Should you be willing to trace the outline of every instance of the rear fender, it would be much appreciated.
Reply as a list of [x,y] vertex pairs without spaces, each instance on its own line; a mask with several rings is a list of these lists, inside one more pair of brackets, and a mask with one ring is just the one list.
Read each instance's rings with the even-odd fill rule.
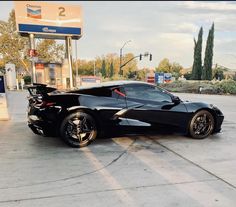
[[67,111],[71,113],[73,111],[79,110],[82,109],[80,110],[86,109],[84,110],[88,109],[86,110],[91,110],[91,109],[85,106],[73,106],[68,108],[67,107]]

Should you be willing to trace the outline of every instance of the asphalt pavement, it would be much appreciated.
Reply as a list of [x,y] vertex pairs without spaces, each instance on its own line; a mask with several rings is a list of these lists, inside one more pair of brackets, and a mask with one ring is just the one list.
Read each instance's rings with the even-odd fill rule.
[[217,105],[223,112],[225,116],[221,133],[214,135],[202,140],[196,140],[180,135],[138,135],[97,139],[88,147],[77,149],[68,147],[60,138],[52,137],[43,137],[33,134],[27,126],[26,120],[27,100],[27,91],[18,91],[8,92],[9,113],[10,111],[11,121],[0,121],[0,207],[30,207],[45,206],[49,207],[88,206],[116,207],[120,206],[171,207],[175,206],[186,207],[236,207],[236,201],[236,121],[236,96],[189,94],[176,94],[183,100],[203,101]]

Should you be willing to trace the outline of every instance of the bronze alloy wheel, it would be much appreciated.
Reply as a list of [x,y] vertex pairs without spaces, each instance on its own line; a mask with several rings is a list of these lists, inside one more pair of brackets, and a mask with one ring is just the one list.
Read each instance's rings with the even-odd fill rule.
[[191,137],[198,139],[202,139],[210,135],[212,132],[214,128],[214,120],[213,116],[210,112],[205,110],[200,110],[202,111],[198,111],[193,117],[190,123],[189,129],[189,133]]

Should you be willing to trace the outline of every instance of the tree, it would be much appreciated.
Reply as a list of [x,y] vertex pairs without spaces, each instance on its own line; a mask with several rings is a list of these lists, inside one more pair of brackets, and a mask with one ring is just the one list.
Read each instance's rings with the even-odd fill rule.
[[161,60],[157,68],[156,69],[157,72],[170,73],[172,73],[173,76],[177,78],[180,76],[180,72],[183,68],[184,67],[179,64],[180,63],[175,62],[171,63],[168,58],[165,58]]
[[105,58],[104,60],[103,58],[101,71],[102,77],[106,77],[106,65]]
[[[108,54],[100,56],[102,57],[97,56],[94,60],[86,61],[88,60],[82,60],[78,59],[77,62],[78,74],[83,75],[92,75],[94,71],[94,62],[95,60],[96,69],[96,73],[100,74],[105,78],[110,77],[108,78],[116,79],[120,79],[119,74],[118,76],[119,70],[119,62],[120,60],[118,55],[114,53],[110,53]],[[132,75],[134,71],[137,71],[137,60],[134,59],[125,65],[122,69],[124,72],[124,78],[128,78]],[[133,58],[135,56],[131,53],[128,54],[127,54],[123,57],[123,61],[124,63]],[[74,69],[75,67],[76,63],[74,60],[73,67]],[[76,74],[76,71],[74,70],[73,73]]]
[[[115,53],[109,53],[100,57],[96,57],[95,60],[97,69],[98,67],[101,71],[102,65],[103,60],[105,60],[106,66],[105,68],[108,69],[110,69],[110,63],[113,62],[114,75],[118,75],[119,71],[119,56]],[[110,72],[111,71],[106,71],[106,74],[109,74]]]
[[139,80],[145,81],[147,71],[149,70],[147,69],[141,69],[143,70],[139,70],[137,71],[137,75],[136,79]]
[[[15,64],[17,71],[22,68],[30,74],[30,61],[27,57],[29,48],[29,38],[20,36],[16,29],[15,12],[16,11],[12,10],[9,15],[8,22],[0,21],[0,54],[2,57],[4,64],[10,62]],[[46,62],[50,61],[57,62],[61,62],[64,57],[64,52],[65,50],[63,45],[57,44],[55,40],[40,40],[36,47],[38,50],[39,58]]]
[[[94,60],[86,61],[88,60],[77,60],[77,64],[78,74],[81,75],[93,75],[94,73]],[[76,74],[76,70],[75,69],[76,63],[74,60],[73,65],[73,70],[74,68],[73,72],[74,76]]]
[[0,74],[5,72],[5,66],[4,61],[0,59]]
[[204,61],[204,65],[203,69],[202,78],[204,80],[212,80],[212,66],[213,54],[214,38],[214,24],[213,22],[211,29],[209,31],[206,45]]
[[51,39],[42,39],[44,40],[39,40],[39,42],[36,47],[37,52],[40,60],[46,62],[62,62],[65,56],[65,50],[64,45],[60,44],[57,44],[55,40]]
[[202,70],[202,42],[203,30],[201,26],[198,36],[198,38],[197,42],[194,38],[194,58],[192,70],[192,79],[195,80],[201,80]]
[[155,69],[159,72],[170,73],[172,72],[172,67],[170,62],[168,58],[165,58],[161,60],[159,64],[157,69]]
[[113,62],[111,62],[110,67],[110,72],[109,77],[112,78],[114,74],[114,69]]
[[7,22],[3,21],[0,21],[0,54],[4,63],[4,65],[9,62],[10,62],[16,65],[16,70],[20,69],[18,68],[23,68],[24,70],[29,72],[30,62],[26,59],[28,48],[29,50],[29,43],[28,38],[22,37],[20,36],[16,30],[15,14],[15,10],[12,10],[9,15],[8,21]]
[[[128,79],[130,78],[130,75],[131,77],[134,71],[137,71],[138,67],[137,66],[137,59],[133,58],[135,57],[133,53],[126,53],[128,54],[124,55],[122,62],[123,64],[127,63],[126,65],[122,67],[123,78],[124,77]],[[128,62],[128,61],[132,59],[132,61]]]
[[192,74],[193,73],[189,72],[184,74],[184,78],[187,80],[191,80],[192,76]]
[[176,62],[173,62],[171,68],[172,66],[172,71],[176,73],[180,73],[180,72],[183,68],[183,66]]
[[[105,61],[105,63],[106,75],[110,77],[110,73],[111,61],[113,65],[113,75],[115,79],[120,78],[118,74],[119,74],[120,60],[118,54],[114,53],[109,53],[104,56],[104,55],[101,57],[96,57],[95,60],[97,68],[101,68],[101,74],[102,72],[102,64],[104,59]],[[122,67],[123,75],[126,78],[128,78],[130,72],[131,73],[132,71],[136,71],[138,67],[137,66],[137,61],[138,60],[134,59],[133,60],[126,64],[126,65]],[[123,55],[123,59],[122,63],[124,64],[125,63],[134,57],[134,54],[130,53]]]
[[103,59],[105,59],[106,65],[106,73],[109,78],[110,76],[110,72],[111,62],[113,62],[113,70],[115,74],[115,70],[119,69],[118,68],[114,68],[118,66],[116,63],[116,59],[119,57],[114,53],[109,53],[107,54],[104,56],[103,55]]
[[213,71],[213,78],[217,79],[215,80],[220,80],[224,79],[225,75],[224,77],[224,72],[228,71],[228,69],[224,67],[217,64],[216,63],[215,69]]
[[171,64],[172,72],[170,73],[172,73],[174,77],[179,78],[180,74],[180,72],[183,68],[184,67],[179,64],[180,63],[175,62]]

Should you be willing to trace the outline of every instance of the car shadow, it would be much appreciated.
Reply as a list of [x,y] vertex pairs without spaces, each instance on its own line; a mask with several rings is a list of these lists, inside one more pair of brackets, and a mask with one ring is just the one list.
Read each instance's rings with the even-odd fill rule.
[[132,137],[139,136],[171,136],[176,135],[185,136],[187,135],[182,132],[180,132],[175,129],[168,127],[163,127],[159,129],[142,128],[141,127],[135,128],[132,127],[128,128],[126,126],[126,129],[119,128],[115,128],[108,130],[104,133],[99,135],[98,138],[99,139],[110,139],[116,137],[116,138],[121,137],[128,136]]
[[[109,142],[113,143],[112,139],[115,138],[130,137],[128,138],[134,139],[140,137],[140,136],[145,137],[155,137],[156,140],[160,139],[158,138],[165,139],[176,139],[182,136],[183,138],[184,134],[182,133],[177,133],[175,129],[163,127],[158,129],[152,129],[144,127],[145,128],[139,127],[129,127],[124,128],[110,128],[110,129],[103,132],[102,134],[100,133],[96,139],[96,140],[95,144],[93,141],[92,145],[101,144],[101,146],[104,141],[108,144]],[[32,133],[31,130],[27,130],[29,136],[33,137],[33,145],[37,148],[56,148],[61,149],[70,148],[63,140],[61,137],[57,136],[47,136],[45,137],[41,135],[37,135],[35,134],[29,135]]]

